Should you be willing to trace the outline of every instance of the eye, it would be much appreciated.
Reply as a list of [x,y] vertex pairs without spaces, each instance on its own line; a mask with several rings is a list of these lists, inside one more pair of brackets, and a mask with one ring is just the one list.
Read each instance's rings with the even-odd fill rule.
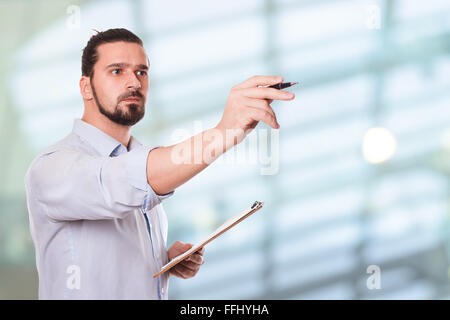
[[121,70],[119,69],[113,69],[112,72],[114,74],[119,74]]
[[147,76],[147,72],[145,71],[137,71],[137,73],[138,75]]

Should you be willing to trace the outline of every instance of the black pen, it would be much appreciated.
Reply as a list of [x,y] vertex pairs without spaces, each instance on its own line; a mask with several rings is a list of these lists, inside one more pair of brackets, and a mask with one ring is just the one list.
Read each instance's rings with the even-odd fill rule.
[[279,89],[279,90],[287,88],[295,85],[299,83],[300,82],[288,82],[284,83],[280,83],[275,85],[273,85],[267,87],[272,88]]

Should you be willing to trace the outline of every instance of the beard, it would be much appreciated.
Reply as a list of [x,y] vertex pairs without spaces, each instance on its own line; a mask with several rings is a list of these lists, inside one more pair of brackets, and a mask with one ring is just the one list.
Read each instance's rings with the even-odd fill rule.
[[114,123],[125,126],[132,126],[138,122],[144,117],[145,113],[145,101],[144,99],[142,105],[135,103],[128,103],[127,106],[128,111],[120,109],[119,103],[123,100],[131,96],[139,97],[143,100],[143,95],[138,91],[131,91],[126,93],[119,96],[117,100],[118,100],[113,112],[108,111],[100,102],[97,95],[93,84],[91,80],[91,84],[93,96],[96,103],[100,112],[101,113]]

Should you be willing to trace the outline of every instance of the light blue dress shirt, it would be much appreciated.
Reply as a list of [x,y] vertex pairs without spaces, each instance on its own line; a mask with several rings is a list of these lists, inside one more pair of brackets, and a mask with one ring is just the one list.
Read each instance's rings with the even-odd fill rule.
[[75,119],[72,132],[68,136],[40,152],[30,165],[25,178],[30,229],[36,252],[36,262],[39,278],[39,299],[168,299],[168,272],[155,279],[152,275],[168,262],[167,249],[167,219],[161,201],[174,193],[157,195],[147,182],[146,168],[148,152],[155,147],[143,146],[132,136],[130,141],[129,149],[102,131],[80,119]]

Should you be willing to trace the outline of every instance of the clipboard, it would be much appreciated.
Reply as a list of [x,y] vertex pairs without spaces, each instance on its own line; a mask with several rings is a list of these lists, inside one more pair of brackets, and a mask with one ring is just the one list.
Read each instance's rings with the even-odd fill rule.
[[252,206],[226,221],[220,226],[212,233],[206,238],[196,243],[192,248],[180,255],[172,259],[170,262],[163,266],[159,272],[153,275],[153,278],[155,278],[166,272],[179,263],[187,258],[191,255],[199,250],[207,244],[239,223],[257,211],[263,206],[264,202],[255,201]]

